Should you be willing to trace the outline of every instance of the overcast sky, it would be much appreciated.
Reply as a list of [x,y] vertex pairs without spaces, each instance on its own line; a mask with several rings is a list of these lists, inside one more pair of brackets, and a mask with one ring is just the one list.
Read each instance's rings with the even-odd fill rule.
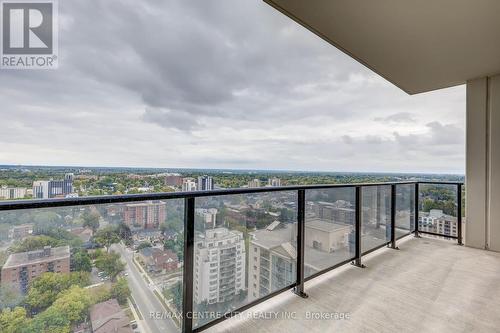
[[84,1],[59,1],[60,16],[59,69],[50,71],[1,70],[0,75],[0,164],[169,167],[399,172],[464,173],[465,90],[463,86],[415,96],[408,95],[259,0],[165,1],[149,0],[88,0]]

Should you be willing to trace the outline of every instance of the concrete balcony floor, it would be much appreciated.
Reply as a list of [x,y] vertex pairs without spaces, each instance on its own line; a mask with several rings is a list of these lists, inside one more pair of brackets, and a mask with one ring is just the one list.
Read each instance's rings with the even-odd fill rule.
[[[363,261],[367,267],[362,269],[347,265],[307,282],[305,288],[310,298],[302,299],[290,292],[283,293],[243,313],[207,330],[209,332],[267,332],[271,333],[356,332],[497,332],[500,328],[500,253],[486,251],[459,246],[454,242],[423,237],[419,239],[410,236],[397,243],[401,250],[382,249],[364,257]],[[312,320],[306,318],[306,312],[325,313],[341,312],[349,314],[349,320],[327,319]],[[278,318],[266,319],[248,319],[249,314],[262,315],[268,312],[279,312]],[[296,319],[282,318],[287,311],[296,313]]]

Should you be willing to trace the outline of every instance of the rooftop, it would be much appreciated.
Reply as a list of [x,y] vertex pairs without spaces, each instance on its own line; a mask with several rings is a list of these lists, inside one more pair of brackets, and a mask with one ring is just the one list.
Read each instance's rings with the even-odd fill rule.
[[325,232],[330,233],[341,230],[344,230],[348,232],[351,230],[352,226],[346,224],[334,223],[330,222],[317,218],[311,218],[306,220],[306,228],[317,229],[317,230]]
[[93,305],[90,310],[90,318],[92,325],[92,332],[97,333],[132,333],[132,330],[130,326],[130,321],[119,305],[116,299],[112,299],[107,301]]
[[69,246],[61,246],[63,247],[49,248],[39,250],[27,252],[17,253],[11,254],[2,268],[7,268],[19,266],[24,266],[30,264],[34,264],[47,261],[48,260],[55,260],[69,258],[70,256],[70,250]]

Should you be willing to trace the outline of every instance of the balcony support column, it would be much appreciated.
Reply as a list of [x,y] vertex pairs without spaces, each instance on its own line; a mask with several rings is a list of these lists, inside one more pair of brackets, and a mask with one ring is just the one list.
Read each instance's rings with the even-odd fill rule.
[[500,251],[500,192],[500,138],[500,75],[488,77],[467,81],[466,152],[466,192],[467,198],[466,202],[465,237],[465,245],[478,248]]

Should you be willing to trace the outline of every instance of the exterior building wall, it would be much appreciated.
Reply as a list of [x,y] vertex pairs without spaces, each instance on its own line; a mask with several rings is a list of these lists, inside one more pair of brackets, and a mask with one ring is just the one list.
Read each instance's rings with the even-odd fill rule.
[[153,229],[158,228],[160,224],[166,220],[166,206],[165,202],[160,201],[158,202],[148,202],[136,204],[130,204],[125,206],[124,213],[124,223],[130,226],[140,227],[144,229]]
[[11,200],[24,198],[27,194],[27,189],[25,188],[2,187],[1,187],[0,190],[0,199]]
[[197,185],[194,179],[192,178],[184,178],[183,180],[182,187],[182,191],[185,192],[196,191],[197,189]]
[[206,191],[213,190],[214,188],[214,186],[213,177],[204,175],[206,176],[202,176],[198,177],[197,189],[201,191]]
[[37,181],[33,182],[33,198],[40,199],[46,199],[51,198],[68,196],[74,192],[73,183],[74,174],[66,174],[63,180]]
[[466,198],[465,245],[477,248],[484,248],[500,252],[500,205],[500,174],[496,171],[500,170],[500,75],[490,77],[486,77],[468,81],[467,86],[466,171]]
[[165,185],[170,186],[182,186],[182,179],[183,179],[181,175],[169,175],[165,176]]
[[14,240],[20,240],[31,235],[33,232],[33,224],[25,224],[23,225],[15,226],[10,230],[9,237],[10,238]]
[[[13,254],[9,257],[6,263],[1,270],[1,285],[7,284],[15,287],[22,291],[23,293],[26,292],[29,284],[33,279],[47,272],[66,273],[70,273],[70,254],[69,247],[64,247],[65,255],[56,257],[46,254],[42,254],[44,250],[28,252],[27,253]],[[25,260],[21,262],[13,264],[10,264],[12,257],[22,255],[36,253],[38,255],[31,260]],[[57,251],[62,248],[50,249],[51,251]]]
[[259,179],[255,179],[253,180],[248,182],[248,187],[251,188],[257,188],[261,187],[261,181]]
[[225,228],[217,228],[205,231],[205,233],[197,236],[195,240],[194,267],[194,299],[197,304],[204,302],[212,304],[229,301],[246,289],[245,284],[245,263],[246,259],[244,238],[242,233],[238,231],[231,231]]

